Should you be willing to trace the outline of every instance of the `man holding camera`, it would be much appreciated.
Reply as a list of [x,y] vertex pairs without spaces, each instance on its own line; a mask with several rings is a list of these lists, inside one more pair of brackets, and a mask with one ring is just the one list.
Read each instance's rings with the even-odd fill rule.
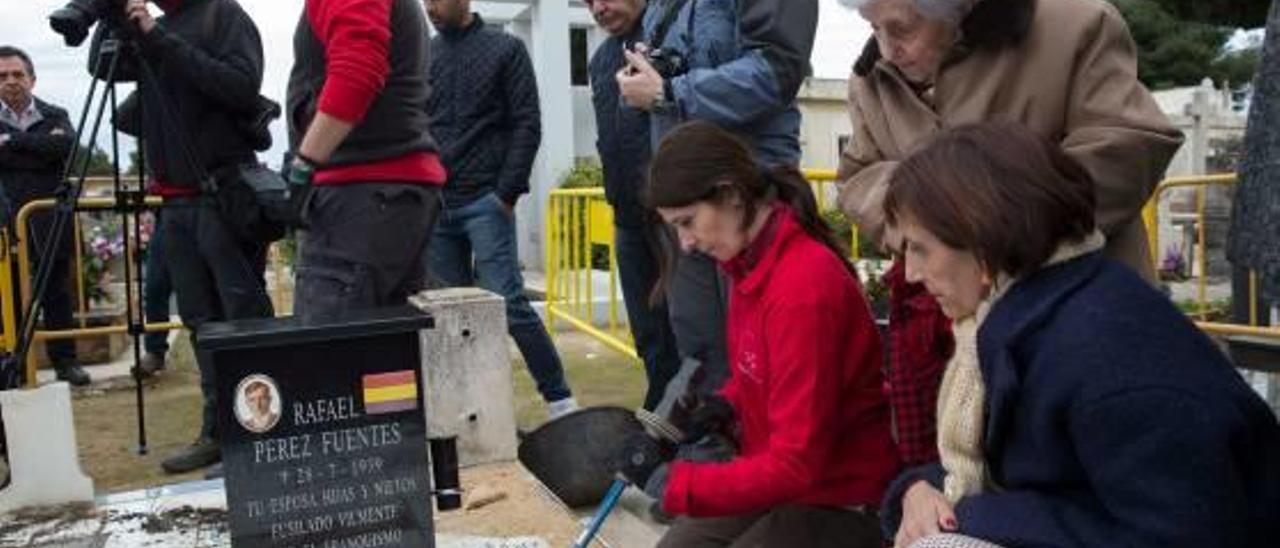
[[[708,120],[736,133],[750,144],[762,165],[799,163],[800,114],[795,99],[808,70],[818,16],[817,0],[762,0],[746,2],[727,2],[704,0],[652,0],[644,19],[644,42],[623,53],[628,63],[615,75],[625,104],[649,112],[653,146],[676,125],[689,120]],[[702,381],[696,390],[706,394],[714,392],[728,376],[725,349],[726,286],[719,277],[714,260],[699,253],[680,255],[667,291],[671,320],[682,360],[702,362]]]
[[271,316],[274,311],[263,285],[266,245],[239,237],[220,215],[213,197],[202,192],[209,175],[238,165],[257,164],[252,137],[244,128],[244,120],[254,116],[263,74],[263,52],[256,25],[234,0],[156,0],[164,15],[154,20],[143,0],[127,0],[124,13],[137,31],[141,62],[147,64],[135,103],[127,100],[120,113],[121,129],[134,134],[140,128],[152,180],[151,190],[166,198],[163,217],[164,248],[183,323],[193,332],[192,341],[201,375],[203,402],[202,428],[195,443],[161,463],[167,473],[183,473],[220,461],[216,415],[214,373],[210,358],[202,351],[193,333],[206,322]]
[[622,291],[635,346],[645,365],[648,387],[643,404],[646,409],[653,410],[661,399],[666,386],[678,368],[680,360],[665,303],[650,303],[650,294],[659,277],[658,230],[650,220],[641,199],[651,152],[649,115],[646,111],[628,106],[622,102],[616,72],[628,65],[624,53],[630,45],[644,41],[642,22],[646,6],[646,0],[587,0],[594,20],[610,35],[596,50],[588,64],[598,137],[596,143],[603,170],[606,199],[614,210],[615,246]]
[[439,191],[446,178],[424,110],[430,95],[427,79],[429,52],[426,22],[419,0],[308,0],[295,35],[295,61],[288,88],[287,111],[291,150],[295,151],[288,179],[295,189],[311,190],[302,214],[307,227],[301,238],[294,313],[302,318],[332,316],[355,310],[402,303],[426,284],[423,256],[439,205]]
[[528,189],[528,182],[541,137],[539,98],[531,61],[521,40],[489,25],[470,10],[470,0],[426,0],[427,13],[439,33],[431,42],[437,56],[430,65],[430,80],[434,93],[427,104],[433,134],[440,139],[450,182],[444,188],[445,211],[433,235],[427,268],[434,278],[448,286],[478,285],[505,298],[508,330],[520,350],[553,419],[578,407],[565,380],[562,363],[550,337],[525,295],[517,252],[515,204]]
[[[53,198],[62,184],[63,168],[75,142],[74,130],[65,110],[40,100],[32,94],[36,79],[33,63],[25,52],[10,46],[0,46],[0,186],[11,210],[0,213],[6,219],[12,219],[21,207],[34,200]],[[73,322],[69,277],[71,265],[73,233],[69,228],[51,250],[52,257],[39,256],[45,247],[45,240],[51,236],[54,214],[52,210],[44,210],[33,215],[28,236],[32,256],[37,264],[52,261],[49,284],[41,299],[45,329],[71,329]],[[87,385],[91,379],[76,362],[76,348],[73,340],[46,341],[47,352],[56,372],[56,378],[77,386]]]

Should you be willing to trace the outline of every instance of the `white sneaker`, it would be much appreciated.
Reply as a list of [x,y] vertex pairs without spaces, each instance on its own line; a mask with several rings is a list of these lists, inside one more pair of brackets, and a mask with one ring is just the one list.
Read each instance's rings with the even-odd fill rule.
[[555,420],[563,416],[579,409],[579,406],[573,397],[569,397],[547,403],[549,421]]

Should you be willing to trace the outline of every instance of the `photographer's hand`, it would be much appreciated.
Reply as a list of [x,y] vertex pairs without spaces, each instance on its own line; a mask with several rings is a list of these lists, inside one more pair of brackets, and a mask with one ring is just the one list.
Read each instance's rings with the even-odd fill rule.
[[125,4],[124,11],[126,17],[138,27],[142,34],[148,34],[155,28],[156,23],[150,12],[147,9],[145,0],[130,0]]
[[658,103],[664,99],[664,80],[650,63],[644,54],[633,51],[624,51],[628,65],[620,70],[616,75],[622,97],[625,103],[631,107],[646,110],[652,110]]

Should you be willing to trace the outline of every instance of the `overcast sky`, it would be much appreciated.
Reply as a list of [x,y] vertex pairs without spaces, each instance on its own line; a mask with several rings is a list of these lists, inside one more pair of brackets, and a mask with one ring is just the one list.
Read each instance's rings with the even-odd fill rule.
[[[38,78],[35,93],[43,99],[69,109],[75,123],[90,85],[86,70],[87,44],[75,49],[65,46],[60,36],[49,29],[46,15],[65,4],[67,0],[0,0],[5,4],[0,22],[0,42],[22,48],[34,58]],[[259,27],[267,57],[263,93],[279,101],[283,96],[292,59],[292,35],[304,0],[239,0]],[[838,5],[836,0],[821,0],[821,13],[813,60],[815,76],[831,78],[846,78],[853,60],[870,31],[856,13]],[[276,166],[285,147],[282,121],[277,121],[272,128],[277,138],[273,149],[260,155],[262,159]],[[103,131],[98,143],[105,151],[109,145],[109,136]],[[123,157],[132,149],[132,142],[126,142]],[[120,86],[121,99],[128,92],[128,86]]]

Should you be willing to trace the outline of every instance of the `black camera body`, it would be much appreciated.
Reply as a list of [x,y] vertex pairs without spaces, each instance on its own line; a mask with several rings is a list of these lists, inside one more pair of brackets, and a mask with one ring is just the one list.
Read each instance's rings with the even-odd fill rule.
[[665,80],[669,80],[675,77],[680,76],[688,72],[689,68],[687,58],[680,52],[675,50],[658,48],[647,50],[646,55],[651,65],[660,76]]
[[49,15],[50,24],[53,30],[63,36],[66,46],[77,47],[82,43],[88,35],[90,29],[100,20],[105,19],[112,22],[123,22],[124,18],[123,10],[127,0],[70,0],[65,6],[56,10]]

